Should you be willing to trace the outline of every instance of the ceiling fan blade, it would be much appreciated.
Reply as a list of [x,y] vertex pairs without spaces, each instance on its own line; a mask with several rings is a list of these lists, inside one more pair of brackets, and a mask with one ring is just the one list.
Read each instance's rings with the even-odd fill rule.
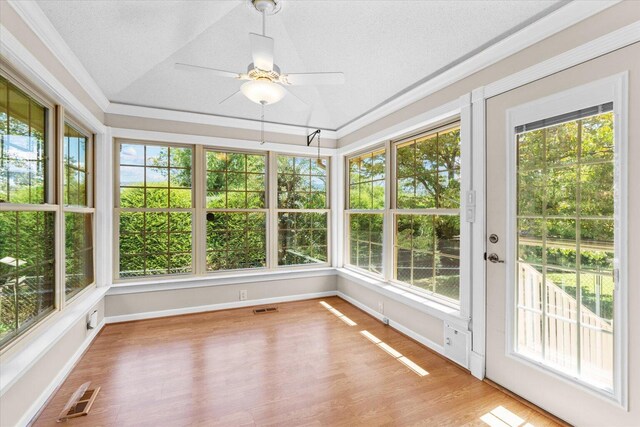
[[239,90],[237,90],[227,97],[222,100],[218,103],[220,105],[232,98],[236,95],[242,92]]
[[290,96],[294,99],[298,101],[304,108],[310,110],[311,108],[311,106],[299,97],[289,90],[283,87],[284,91],[285,89],[285,94]]
[[274,41],[272,38],[253,33],[250,33],[251,48],[253,61],[255,67],[265,71],[273,71],[274,55]]
[[200,72],[205,72],[213,75],[217,75],[222,77],[226,77],[239,79],[244,78],[242,74],[238,73],[201,66],[181,63],[175,63],[175,68],[180,70]]
[[300,73],[284,74],[281,79],[285,84],[294,85],[330,85],[345,84],[345,77],[343,72],[318,72],[316,73]]

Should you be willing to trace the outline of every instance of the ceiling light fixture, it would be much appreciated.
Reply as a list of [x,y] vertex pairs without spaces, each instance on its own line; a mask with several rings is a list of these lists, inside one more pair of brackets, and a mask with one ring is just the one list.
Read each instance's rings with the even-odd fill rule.
[[266,78],[260,78],[262,79],[247,81],[241,87],[241,92],[250,100],[255,103],[263,105],[267,105],[275,103],[281,100],[286,95],[286,90],[281,86],[273,82]]

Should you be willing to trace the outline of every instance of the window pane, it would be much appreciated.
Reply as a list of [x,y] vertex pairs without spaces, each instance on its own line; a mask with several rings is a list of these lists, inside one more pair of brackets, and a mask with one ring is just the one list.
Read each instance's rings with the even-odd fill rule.
[[328,207],[327,198],[327,160],[323,159],[303,157],[278,156],[278,208],[283,209],[324,209]]
[[55,287],[55,212],[0,212],[0,284],[0,346],[5,344],[27,329],[48,313],[54,309]]
[[350,181],[349,209],[384,209],[385,203],[385,150],[380,150],[349,159]]
[[396,146],[397,192],[396,201],[398,209],[431,208],[444,208],[455,209],[459,208],[460,190],[460,127],[434,133]]
[[349,215],[350,251],[350,264],[378,274],[382,274],[383,223],[384,218],[384,214],[357,214],[353,213]]
[[517,332],[516,351],[601,387],[611,389],[613,385],[613,306],[614,212],[613,113],[607,113],[518,134],[515,142],[518,148],[517,168],[518,178],[518,223]]
[[459,300],[460,260],[460,217],[456,215],[398,215],[395,220],[395,279],[405,283],[417,289],[421,289],[455,301]]
[[255,209],[264,209],[266,205],[266,156],[263,155],[214,151],[207,151],[206,155],[207,173],[207,195],[206,208]]
[[327,262],[328,258],[327,249],[327,213],[292,212],[278,213],[278,265],[289,265],[322,263]]
[[252,268],[266,267],[266,212],[244,212],[238,213],[216,212],[206,213],[207,225],[207,271]]
[[46,121],[47,109],[40,105],[5,79],[0,76],[0,202],[35,204],[45,203],[45,184],[47,156],[46,137]]
[[90,161],[87,157],[88,151],[89,138],[65,122],[65,128],[63,144],[64,168],[64,201],[65,205],[78,206],[88,206],[87,195],[86,189],[89,184],[87,180],[87,170],[86,168]]
[[93,266],[93,261],[92,220],[93,214],[74,213],[66,212],[65,217],[65,272],[66,276],[65,287],[65,296],[68,299],[89,285],[94,282]]

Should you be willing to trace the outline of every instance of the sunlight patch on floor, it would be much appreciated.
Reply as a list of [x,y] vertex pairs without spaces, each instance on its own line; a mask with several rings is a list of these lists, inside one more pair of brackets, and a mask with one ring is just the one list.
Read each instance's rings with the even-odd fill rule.
[[365,330],[363,330],[359,333],[370,341],[375,344],[384,351],[413,371],[413,372],[422,377],[428,375],[429,373],[414,362],[408,358],[404,356],[399,352],[389,345],[382,341],[372,334]]
[[352,320],[348,317],[324,301],[320,301],[320,304],[337,317],[348,325],[353,326],[357,325],[357,323]]
[[515,414],[502,406],[498,406],[488,413],[479,418],[488,425],[492,427],[535,427],[529,423],[525,423],[525,420]]

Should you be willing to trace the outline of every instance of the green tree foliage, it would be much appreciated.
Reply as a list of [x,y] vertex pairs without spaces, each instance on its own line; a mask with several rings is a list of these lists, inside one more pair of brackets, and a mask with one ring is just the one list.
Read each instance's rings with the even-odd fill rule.
[[518,255],[520,260],[534,265],[547,265],[551,268],[545,276],[576,298],[580,298],[582,305],[608,319],[612,319],[613,301],[612,279],[614,240],[614,162],[613,113],[606,113],[519,134],[517,138],[518,150],[518,190],[519,240]]

